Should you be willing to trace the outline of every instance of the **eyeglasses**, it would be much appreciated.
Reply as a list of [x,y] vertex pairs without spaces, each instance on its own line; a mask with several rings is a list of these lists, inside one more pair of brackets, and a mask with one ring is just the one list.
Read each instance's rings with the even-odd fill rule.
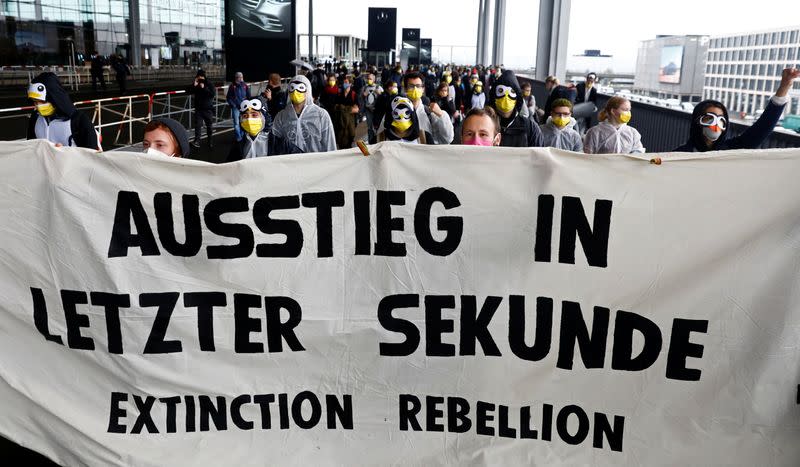
[[709,112],[699,118],[699,125],[710,127],[711,126],[718,126],[720,129],[725,130],[727,125],[727,121],[723,115],[719,115]]
[[393,120],[409,120],[411,117],[411,110],[406,107],[399,107],[392,111],[392,116]]
[[517,96],[516,91],[512,87],[503,85],[497,85],[495,93],[497,97],[504,97],[508,92],[508,96],[512,99],[515,99]]
[[406,90],[419,89],[424,89],[424,85],[422,84],[420,84],[412,85],[411,84],[406,86]]

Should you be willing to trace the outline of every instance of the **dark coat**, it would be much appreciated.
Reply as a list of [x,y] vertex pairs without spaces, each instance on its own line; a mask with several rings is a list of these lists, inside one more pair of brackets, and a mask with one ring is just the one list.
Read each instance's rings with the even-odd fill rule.
[[505,147],[544,147],[544,141],[543,135],[538,125],[529,118],[523,118],[517,114],[508,124],[508,126],[504,127],[501,120],[501,139],[500,146]]
[[737,137],[728,138],[729,130],[728,128],[711,147],[705,146],[705,140],[702,134],[702,126],[697,123],[701,115],[705,114],[707,109],[712,106],[722,108],[726,121],[730,122],[726,107],[718,101],[708,100],[703,101],[696,105],[693,112],[689,140],[672,151],[677,152],[700,152],[722,150],[747,149],[758,149],[770,135],[777,124],[783,112],[785,105],[776,105],[770,99],[763,113],[750,127]]
[[591,86],[588,98],[588,100],[585,95],[586,82],[582,82],[577,84],[576,88],[577,92],[574,104],[585,102],[593,102],[596,106],[597,100],[597,90],[595,86]]
[[[198,86],[193,84],[187,88],[187,93],[193,94],[194,100],[194,104],[195,110],[201,111],[214,109],[214,104],[216,93],[216,89],[213,83],[207,80],[205,80],[202,88],[198,82]],[[199,77],[205,79],[205,75]]]
[[49,117],[42,117],[36,110],[32,112],[27,130],[27,139],[36,139],[35,128],[37,120],[41,118],[66,120],[70,120],[71,139],[77,147],[81,147],[93,149],[98,149],[97,134],[88,116],[76,109],[67,92],[62,86],[56,75],[51,72],[43,72],[33,79],[31,83],[42,83],[46,88],[46,101],[52,104],[57,111]]

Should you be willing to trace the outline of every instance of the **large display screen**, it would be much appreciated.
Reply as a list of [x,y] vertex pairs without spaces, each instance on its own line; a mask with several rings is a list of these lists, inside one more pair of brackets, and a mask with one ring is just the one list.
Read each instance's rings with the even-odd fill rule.
[[420,51],[420,64],[425,65],[430,65],[432,62],[432,39],[428,38],[428,39],[422,38],[420,44],[421,42]]
[[408,65],[420,65],[420,29],[416,28],[402,28],[402,48],[401,52],[403,55],[408,57]]
[[294,0],[226,0],[225,29],[226,80],[232,82],[235,72],[242,72],[247,82],[266,80],[270,73],[278,73],[285,77],[294,73],[294,67],[289,63],[297,57],[297,47],[295,21],[296,7]]
[[228,24],[231,37],[247,37],[286,38],[291,37],[294,29],[293,0],[228,0],[229,15]]
[[680,83],[683,52],[684,46],[666,46],[662,48],[659,72],[659,82],[666,83],[676,84]]
[[396,48],[396,30],[397,8],[368,8],[368,50],[373,51],[389,51]]

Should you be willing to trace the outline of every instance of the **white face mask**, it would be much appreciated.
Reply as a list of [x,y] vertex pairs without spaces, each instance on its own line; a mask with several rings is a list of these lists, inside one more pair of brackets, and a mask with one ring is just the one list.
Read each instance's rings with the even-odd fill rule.
[[144,153],[149,156],[156,157],[173,157],[174,155],[167,154],[163,152],[157,150],[152,147],[149,147]]
[[714,131],[707,127],[703,127],[703,135],[708,139],[711,141],[716,141],[722,135],[722,131]]

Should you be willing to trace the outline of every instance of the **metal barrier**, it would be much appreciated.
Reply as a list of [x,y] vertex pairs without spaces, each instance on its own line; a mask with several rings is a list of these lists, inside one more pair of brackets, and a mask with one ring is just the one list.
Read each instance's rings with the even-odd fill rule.
[[[113,145],[120,145],[121,141],[128,146],[133,145],[137,131],[142,131],[145,125],[154,118],[165,117],[172,118],[182,123],[188,130],[192,129],[193,123],[192,114],[194,110],[192,94],[186,89],[180,90],[79,101],[73,103],[80,110],[92,112],[91,119],[94,128],[101,136],[101,141],[113,138]],[[31,105],[19,107],[0,109],[0,124],[9,125],[17,131],[11,130],[23,136],[16,140],[24,140],[27,134],[22,130],[27,127],[27,120],[35,107]],[[214,110],[215,123],[226,122],[231,118],[226,96],[230,84],[216,87]],[[252,96],[260,94],[268,85],[268,81],[249,83]],[[289,78],[283,78],[282,87],[288,82]]]
[[[663,107],[631,100],[632,116],[631,126],[637,129],[642,137],[642,143],[648,152],[666,152],[671,151],[688,141],[692,113]],[[764,143],[763,148],[775,148],[800,147],[800,134],[781,128],[776,128]],[[543,107],[547,99],[547,93],[543,82],[535,80],[528,76],[519,75],[519,82],[530,82],[532,86],[532,93],[536,99],[537,105]],[[732,120],[729,130],[732,136],[738,136],[748,128],[750,124]],[[597,105],[599,109],[603,108],[608,100],[613,96],[597,92]],[[595,116],[593,124],[597,124]]]

